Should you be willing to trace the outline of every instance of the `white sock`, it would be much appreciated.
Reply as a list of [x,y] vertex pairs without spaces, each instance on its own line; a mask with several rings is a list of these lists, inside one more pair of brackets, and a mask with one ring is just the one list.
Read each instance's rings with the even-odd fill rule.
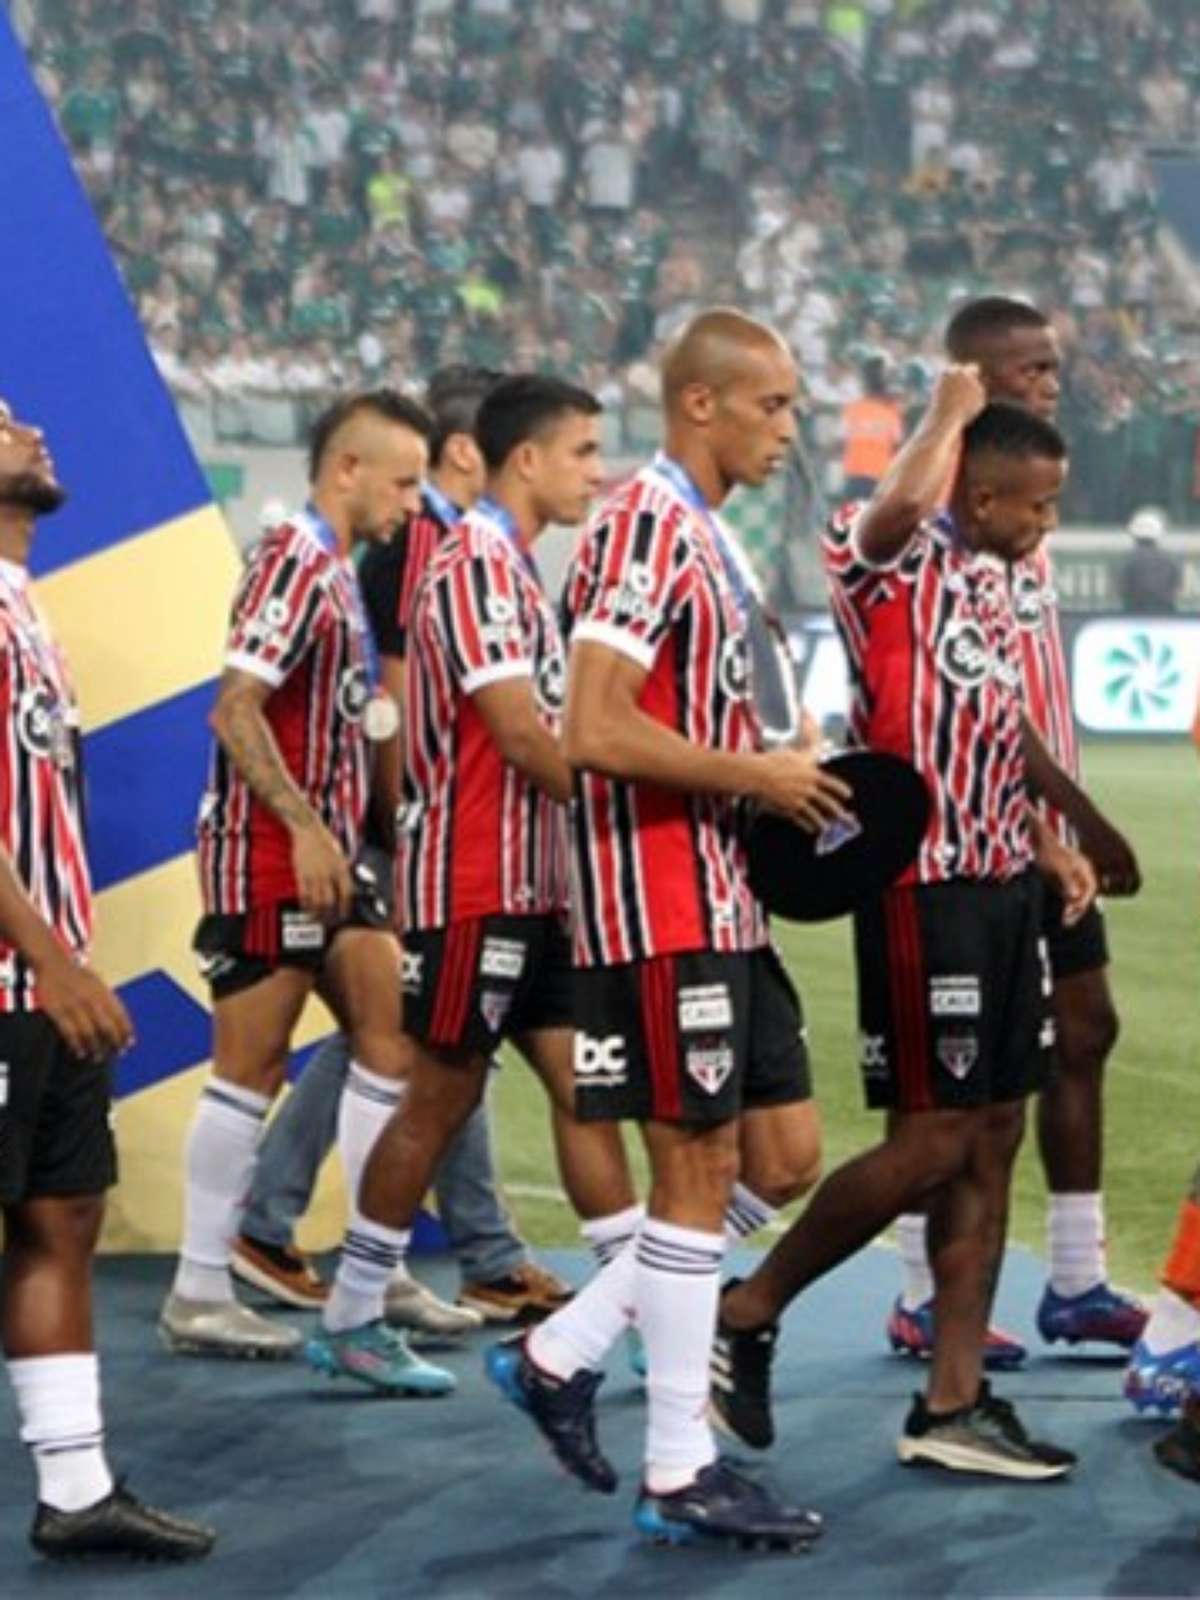
[[922,1214],[903,1214],[897,1218],[894,1227],[902,1274],[901,1304],[905,1310],[914,1311],[928,1303],[934,1296],[934,1285],[927,1252],[927,1218]]
[[1164,1285],[1156,1295],[1149,1320],[1141,1338],[1151,1353],[1156,1356],[1200,1340],[1200,1309]]
[[411,1235],[411,1229],[396,1230],[365,1219],[354,1210],[345,1235],[336,1276],[323,1313],[323,1324],[329,1332],[342,1332],[381,1319],[384,1313],[384,1301],[388,1283],[405,1256]]
[[686,1228],[648,1217],[637,1239],[634,1284],[637,1323],[643,1335],[647,1360],[648,1421],[646,1447],[646,1484],[653,1493],[669,1493],[684,1486],[717,1457],[716,1445],[707,1419],[710,1353],[717,1317],[721,1265],[726,1243],[724,1235]]
[[1048,1221],[1049,1284],[1056,1293],[1070,1297],[1078,1296],[1106,1281],[1105,1234],[1103,1199],[1100,1193],[1050,1194]]
[[363,1172],[375,1142],[403,1100],[407,1084],[371,1072],[355,1061],[350,1062],[339,1106],[337,1139],[352,1209],[356,1206]]
[[234,1298],[229,1266],[232,1244],[254,1172],[257,1146],[271,1098],[214,1077],[204,1088],[189,1133],[185,1157],[185,1209],[182,1244],[173,1291],[185,1298],[202,1301],[228,1301]]
[[779,1208],[770,1204],[743,1183],[735,1183],[725,1210],[725,1236],[731,1244],[737,1244],[740,1239],[748,1239],[779,1215]]
[[611,1347],[632,1323],[634,1301],[633,1286],[637,1233],[644,1219],[644,1209],[637,1205],[613,1216],[584,1223],[581,1228],[600,1264],[598,1272],[565,1306],[530,1331],[526,1346],[530,1358],[541,1370],[566,1381],[582,1367],[594,1368],[600,1365]]
[[81,1511],[105,1498],[113,1490],[113,1479],[104,1454],[98,1360],[93,1352],[13,1359],[6,1363],[21,1423],[20,1436],[32,1453],[38,1479],[38,1501],[63,1512]]

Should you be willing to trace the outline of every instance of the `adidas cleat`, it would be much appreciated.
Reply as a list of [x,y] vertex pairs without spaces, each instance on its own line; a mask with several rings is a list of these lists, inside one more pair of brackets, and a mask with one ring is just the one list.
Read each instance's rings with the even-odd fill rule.
[[676,1546],[721,1542],[743,1550],[795,1552],[807,1551],[824,1530],[821,1515],[778,1503],[762,1486],[734,1471],[726,1462],[719,1460],[702,1469],[690,1485],[668,1494],[655,1494],[643,1486],[634,1510],[634,1525],[645,1538],[656,1544]]
[[1139,1341],[1133,1349],[1125,1375],[1123,1393],[1137,1411],[1156,1410],[1164,1416],[1174,1414],[1191,1394],[1200,1394],[1200,1344],[1193,1342],[1155,1355],[1143,1342]]
[[1147,1309],[1135,1298],[1101,1283],[1081,1295],[1069,1297],[1060,1295],[1047,1285],[1037,1312],[1037,1327],[1042,1338],[1049,1344],[1062,1340],[1072,1346],[1084,1342],[1104,1342],[1131,1349],[1141,1337],[1149,1316]]
[[[771,1409],[771,1373],[779,1330],[777,1323],[753,1330],[736,1330],[721,1321],[719,1315],[710,1358],[710,1391],[709,1412],[712,1422],[724,1433],[751,1448],[765,1450],[774,1442],[774,1430]],[[738,1280],[731,1280],[729,1287],[735,1286]]]
[[305,1344],[305,1357],[313,1369],[332,1378],[346,1376],[385,1394],[418,1397],[441,1397],[454,1391],[457,1382],[451,1373],[425,1361],[410,1349],[405,1336],[381,1319],[356,1328],[335,1333],[323,1328]]
[[565,1470],[589,1488],[605,1494],[614,1493],[619,1479],[615,1470],[600,1449],[596,1434],[594,1401],[604,1375],[583,1367],[566,1381],[540,1371],[526,1352],[523,1335],[494,1345],[485,1353],[485,1374],[507,1399],[528,1414]]
[[[894,1304],[886,1325],[886,1335],[893,1351],[922,1360],[931,1359],[933,1351],[933,1303],[931,1299],[915,1309],[905,1308],[899,1296]],[[1008,1371],[1021,1367],[1027,1356],[1027,1348],[1010,1335],[996,1328],[988,1328],[985,1342],[983,1364],[989,1371]]]

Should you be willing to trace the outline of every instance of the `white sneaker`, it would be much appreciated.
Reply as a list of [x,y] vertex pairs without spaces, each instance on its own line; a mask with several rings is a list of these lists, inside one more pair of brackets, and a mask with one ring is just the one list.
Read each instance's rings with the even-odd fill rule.
[[288,1325],[272,1321],[236,1301],[195,1301],[171,1292],[163,1306],[158,1325],[161,1336],[168,1349],[175,1353],[209,1355],[243,1359],[289,1359],[298,1352],[302,1342],[300,1333]]
[[442,1300],[427,1287],[411,1276],[406,1274],[393,1277],[388,1286],[385,1298],[385,1319],[391,1325],[443,1338],[459,1337],[483,1326],[485,1319],[479,1312],[468,1307],[450,1304]]

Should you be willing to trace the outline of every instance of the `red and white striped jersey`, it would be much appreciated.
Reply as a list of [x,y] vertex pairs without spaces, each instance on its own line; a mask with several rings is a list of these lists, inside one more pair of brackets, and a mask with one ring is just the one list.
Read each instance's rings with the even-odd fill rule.
[[[266,535],[252,553],[234,599],[224,664],[261,679],[272,688],[264,711],[286,767],[311,806],[351,860],[358,851],[368,795],[369,759],[362,718],[371,690],[370,647],[365,637],[365,620],[353,567],[323,543],[319,524],[303,512]],[[208,912],[231,913],[297,897],[289,833],[271,810],[259,801],[220,744],[215,742],[198,820],[198,854],[203,903]]]
[[563,647],[557,620],[533,565],[486,503],[473,508],[436,546],[409,615],[402,799],[398,830],[397,909],[406,929],[429,929],[492,914],[525,915],[561,911],[566,904],[565,811],[504,758],[473,703],[473,695],[489,685],[512,677],[529,680],[542,723],[556,736],[560,732],[565,676]]
[[[750,662],[744,610],[718,546],[715,522],[653,464],[623,484],[593,515],[569,570],[563,599],[569,646],[596,641],[630,658],[647,672],[638,703],[645,713],[697,745],[733,752],[758,750],[762,735],[750,692]],[[724,797],[688,795],[643,783],[618,781],[590,772],[580,775],[571,816],[572,911],[575,959],[578,965],[612,964],[698,949],[732,952],[757,948],[767,941],[766,915],[748,886],[741,803]]]
[[[66,662],[32,596],[26,569],[14,563],[0,560],[0,725],[5,730],[0,746],[0,843],[34,904],[66,948],[83,960],[87,957],[93,926],[92,895],[84,841],[79,713]],[[40,1003],[32,970],[14,948],[0,941],[0,1013],[37,1009]]]
[[852,536],[863,505],[854,503],[837,512],[827,528],[823,550],[835,619],[847,652],[851,677],[850,731],[855,744],[896,754],[912,762],[925,778],[933,799],[931,820],[916,861],[902,881],[938,882],[950,879],[1005,880],[1028,868],[1032,858],[1021,728],[1021,645],[1012,605],[1008,567],[996,557],[968,550],[957,540],[948,517],[938,515],[921,524],[896,560],[882,567],[865,562]]
[[401,532],[388,544],[372,544],[359,566],[360,581],[369,620],[381,655],[400,657],[406,655],[408,623],[415,595],[435,551],[448,530],[461,518],[462,513],[441,495],[436,502],[427,491],[423,492],[421,510],[407,520]]
[[[1026,713],[1056,760],[1077,781],[1081,773],[1071,695],[1050,558],[1044,544],[1030,557],[1014,565],[1012,576],[1013,605],[1020,639]],[[1047,822],[1064,842],[1073,846],[1077,843],[1075,832],[1062,813],[1041,800],[1040,809]]]

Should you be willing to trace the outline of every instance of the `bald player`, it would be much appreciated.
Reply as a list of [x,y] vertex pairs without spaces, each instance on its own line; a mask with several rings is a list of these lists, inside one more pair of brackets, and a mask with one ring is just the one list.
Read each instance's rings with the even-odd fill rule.
[[[386,910],[357,858],[372,777],[371,740],[386,741],[396,732],[397,709],[384,692],[350,553],[356,543],[386,539],[418,506],[430,424],[419,406],[393,391],[377,390],[340,399],[317,421],[310,444],[310,504],[267,534],[252,554],[235,598],[224,668],[211,718],[216,740],[198,822],[198,858],[204,913],[193,942],[213,998],[214,1072],[200,1099],[187,1143],[185,1224],[177,1275],[159,1319],[164,1341],[176,1352],[251,1357],[289,1357],[300,1337],[235,1301],[230,1274],[231,1245],[252,1177],[263,1120],[282,1083],[290,1041],[304,1004],[315,989],[327,1003],[353,1051],[339,1119],[339,1143],[351,1196],[376,1135],[394,1107],[407,1066],[407,1045],[400,1031],[401,953]],[[393,1368],[407,1367],[404,1387],[423,1390],[452,1388],[450,1376],[404,1355],[396,1333]]]
[[[745,572],[716,511],[736,484],[760,485],[782,464],[793,437],[797,375],[791,356],[775,332],[731,310],[706,311],[687,327],[664,362],[665,448],[595,513],[569,571],[564,600],[570,650],[564,750],[576,774],[572,814],[577,1113],[582,1120],[638,1122],[652,1171],[649,1200],[636,1235],[571,1303],[518,1344],[499,1345],[488,1358],[491,1376],[535,1421],[562,1463],[588,1486],[611,1493],[618,1480],[596,1441],[593,1404],[601,1360],[634,1315],[647,1356],[649,1416],[644,1477],[634,1521],[647,1537],[672,1544],[717,1538],[799,1548],[820,1534],[819,1517],[782,1505],[719,1459],[706,1416],[707,1371],[729,1215],[757,1198],[737,1185],[739,1129],[773,1151],[776,1180],[816,1144],[799,1000],[769,939],[766,918],[748,883],[742,824],[744,799],[754,800],[815,831],[839,815],[848,791],[809,755],[791,748],[766,750],[752,692],[751,598]],[[769,1186],[768,1162],[757,1160],[762,1189]]]

